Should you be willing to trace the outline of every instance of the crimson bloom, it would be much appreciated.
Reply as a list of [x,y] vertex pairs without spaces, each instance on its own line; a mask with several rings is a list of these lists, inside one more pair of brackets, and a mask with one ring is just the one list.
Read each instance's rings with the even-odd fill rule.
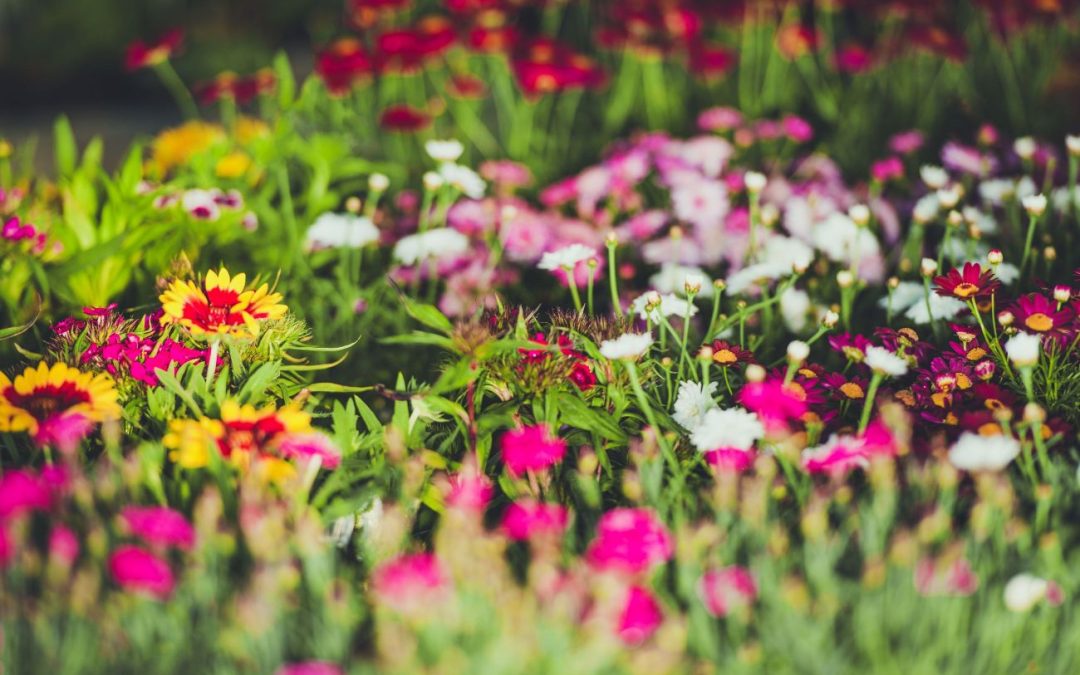
[[431,116],[422,111],[407,105],[400,105],[392,105],[385,108],[380,116],[379,123],[382,128],[393,131],[408,132],[415,132],[423,129],[431,124]]
[[170,59],[182,46],[184,35],[182,30],[178,28],[173,28],[160,37],[156,42],[149,43],[139,40],[132,42],[127,49],[125,59],[125,67],[130,71],[138,70],[143,68],[155,66]]
[[1059,307],[1058,303],[1038,293],[1033,293],[1018,299],[1010,309],[1014,315],[1016,324],[1026,331],[1049,336],[1057,340],[1061,341],[1068,337],[1070,331],[1068,329],[1075,316],[1073,309],[1067,305]]
[[504,462],[511,476],[518,477],[529,471],[541,471],[561,461],[566,451],[566,443],[561,438],[552,435],[546,426],[540,425],[508,431],[502,438],[502,452]]
[[355,85],[369,77],[373,70],[372,60],[359,40],[352,38],[342,38],[332,43],[316,55],[315,72],[323,81],[329,92],[334,95],[344,95]]
[[559,504],[542,503],[531,500],[523,500],[511,504],[507,509],[502,522],[502,529],[510,539],[522,541],[540,537],[558,537],[564,530],[568,520],[568,514],[566,508]]
[[991,296],[1000,287],[1000,283],[989,269],[983,269],[979,263],[967,262],[962,269],[954,268],[944,275],[934,278],[935,290],[938,295],[957,298],[966,301],[972,298],[983,298]]
[[626,644],[638,644],[648,639],[662,623],[663,617],[660,605],[648,590],[636,585],[629,588],[619,619],[618,632],[619,638]]

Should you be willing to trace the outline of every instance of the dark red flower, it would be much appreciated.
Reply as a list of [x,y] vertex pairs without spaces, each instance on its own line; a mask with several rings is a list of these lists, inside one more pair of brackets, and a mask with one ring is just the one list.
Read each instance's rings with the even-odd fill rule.
[[1000,287],[1000,283],[989,269],[983,269],[979,263],[967,262],[962,269],[954,268],[944,275],[934,278],[935,290],[938,295],[957,298],[966,301],[973,298],[983,298],[991,296]]
[[1029,332],[1048,335],[1058,339],[1067,337],[1069,330],[1069,325],[1075,316],[1074,310],[1068,306],[1063,306],[1059,309],[1058,303],[1040,294],[1033,293],[1018,299],[1010,308],[1015,318],[1015,325],[1022,330]]
[[168,31],[155,42],[149,43],[139,40],[132,42],[127,49],[125,59],[125,67],[130,71],[155,66],[170,59],[182,46],[184,35],[182,30],[177,27]]
[[349,18],[357,28],[366,29],[376,24],[382,18],[408,8],[412,0],[349,0],[348,7]]
[[748,364],[756,362],[752,352],[741,347],[723,340],[717,340],[712,343],[712,349],[713,353],[712,358],[713,362],[723,367],[728,367],[740,363]]
[[483,80],[467,74],[455,74],[450,79],[447,85],[446,90],[449,95],[456,98],[469,99],[479,99],[485,97],[487,93],[487,88]]
[[736,62],[736,56],[734,52],[721,46],[703,44],[699,43],[691,47],[690,51],[689,68],[694,75],[706,80],[715,80],[724,77]]
[[407,132],[415,132],[423,129],[430,125],[432,117],[423,111],[402,104],[400,105],[392,105],[385,108],[380,116],[379,124],[382,128],[394,131]]
[[353,38],[342,38],[332,43],[316,56],[315,71],[330,92],[335,95],[346,94],[353,86],[371,75],[373,68],[371,59],[361,43]]
[[472,29],[468,34],[466,43],[471,50],[483,53],[508,53],[519,40],[520,34],[515,28],[508,26],[497,26],[491,27],[479,26]]

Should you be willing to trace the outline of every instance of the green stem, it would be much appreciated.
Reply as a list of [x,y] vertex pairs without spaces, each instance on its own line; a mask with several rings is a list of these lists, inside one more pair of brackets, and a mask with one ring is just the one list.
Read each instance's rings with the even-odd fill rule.
[[164,60],[153,67],[159,78],[175,100],[185,119],[191,120],[199,117],[196,103],[190,91],[184,83],[169,60]]
[[884,376],[878,372],[874,372],[868,387],[865,401],[860,420],[860,424],[857,433],[862,434],[868,426],[873,408],[875,397],[880,384]]

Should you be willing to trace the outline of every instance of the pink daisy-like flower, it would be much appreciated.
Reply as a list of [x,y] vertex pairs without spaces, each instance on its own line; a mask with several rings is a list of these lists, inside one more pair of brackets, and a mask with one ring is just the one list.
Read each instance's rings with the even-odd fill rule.
[[619,571],[632,574],[646,571],[650,568],[671,558],[673,554],[673,540],[666,528],[653,511],[642,508],[618,508],[604,514],[598,524],[596,537],[590,546],[587,555],[588,561],[595,569]]
[[131,545],[120,546],[113,552],[109,559],[108,565],[111,575],[118,585],[127,590],[146,594],[161,599],[167,598],[174,591],[175,579],[171,570],[166,562],[145,550]]
[[325,661],[306,661],[304,662],[286,664],[282,666],[276,671],[275,675],[343,675],[344,671],[338,665]]
[[837,436],[832,437],[825,443],[815,448],[809,448],[803,452],[802,462],[804,469],[810,473],[824,473],[834,476],[841,476],[857,468],[864,468],[869,465],[863,443],[860,439],[849,436]]
[[808,411],[805,394],[800,385],[794,382],[786,384],[780,378],[772,378],[762,382],[753,382],[746,384],[740,392],[738,398],[739,402],[749,410],[757,413],[768,433],[786,429],[789,423],[800,419]]
[[155,506],[148,507],[128,506],[121,511],[120,517],[128,531],[148,544],[157,546],[178,548],[184,550],[190,550],[195,544],[195,530],[182,514],[167,507]]
[[757,586],[750,572],[739,566],[730,566],[720,569],[706,572],[700,580],[699,592],[708,612],[715,617],[723,617],[740,608],[752,604],[757,596]]
[[567,449],[565,441],[552,435],[546,426],[539,425],[508,431],[502,438],[502,452],[504,462],[511,476],[518,477],[529,471],[541,471],[561,461]]

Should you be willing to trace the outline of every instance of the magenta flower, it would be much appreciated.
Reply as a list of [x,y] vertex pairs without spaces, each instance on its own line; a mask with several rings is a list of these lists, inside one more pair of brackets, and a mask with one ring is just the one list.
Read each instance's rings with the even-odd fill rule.
[[51,446],[66,454],[73,453],[79,446],[82,440],[89,434],[95,423],[82,414],[76,413],[57,415],[41,422],[33,436],[33,441],[40,447]]
[[195,541],[195,530],[182,514],[166,507],[155,506],[149,507],[129,506],[122,509],[120,517],[128,531],[148,544],[165,547],[173,547],[185,550],[193,548]]
[[924,137],[922,133],[916,130],[910,130],[893,135],[889,142],[890,149],[895,153],[903,155],[913,153],[921,148],[924,141]]
[[145,550],[133,545],[124,545],[115,550],[109,559],[108,564],[111,575],[118,585],[126,590],[146,594],[164,600],[172,593],[175,583],[173,573],[166,562]]
[[831,476],[841,476],[857,468],[865,468],[870,464],[861,439],[848,436],[836,436],[832,437],[825,443],[820,446],[804,450],[802,458],[803,467],[809,473],[825,473]]
[[65,567],[70,567],[78,556],[80,551],[80,545],[76,534],[69,528],[62,524],[57,524],[52,527],[48,543],[49,559],[58,563]]
[[646,571],[652,567],[671,558],[673,554],[673,541],[665,526],[651,510],[640,508],[617,508],[603,515],[598,524],[596,537],[590,546],[587,555],[589,564],[598,570],[613,570],[632,574]]
[[283,665],[276,671],[275,675],[343,675],[344,671],[337,665],[326,661],[308,661]]
[[787,115],[781,121],[781,125],[785,135],[791,140],[797,143],[804,143],[810,141],[813,137],[813,129],[809,122],[802,118],[794,115]]
[[715,617],[723,617],[740,608],[751,605],[757,597],[757,586],[749,571],[739,566],[730,566],[720,569],[706,572],[700,580],[699,592],[708,612]]
[[502,529],[510,539],[522,541],[540,537],[558,537],[565,529],[568,519],[568,513],[565,507],[558,504],[552,504],[542,503],[531,500],[523,500],[511,504],[507,509],[502,522]]
[[0,476],[0,520],[10,519],[30,511],[47,511],[52,503],[52,491],[46,481],[26,470],[11,470]]
[[332,469],[340,465],[341,459],[341,452],[329,437],[319,432],[287,434],[278,444],[277,449],[283,457],[298,459],[320,457],[323,468]]
[[493,486],[486,476],[478,473],[474,470],[460,472],[449,479],[449,489],[446,499],[447,505],[456,509],[478,513],[483,513],[494,492]]
[[431,553],[401,555],[385,563],[375,570],[372,576],[373,593],[379,602],[398,611],[404,611],[429,605],[432,601],[440,599],[447,590],[449,579],[438,559]]
[[927,597],[944,596],[964,597],[973,594],[978,588],[979,580],[966,559],[960,558],[951,561],[928,558],[922,558],[916,563],[913,576],[915,588],[919,594]]
[[10,539],[5,527],[0,523],[0,569],[5,568],[14,556],[14,546]]
[[623,642],[629,644],[638,644],[648,639],[662,623],[663,617],[661,609],[655,598],[644,588],[635,585],[628,589],[625,603],[619,618],[618,635]]
[[752,382],[745,385],[739,394],[738,400],[747,409],[758,414],[767,432],[785,431],[791,422],[800,420],[807,410],[805,394],[796,383],[785,384],[782,379],[773,378],[762,382]]
[[727,107],[715,107],[706,110],[699,114],[697,121],[698,127],[704,131],[726,131],[742,125],[743,119],[742,113],[733,108]]
[[891,156],[874,162],[871,167],[871,175],[877,181],[883,183],[893,180],[901,180],[904,176],[904,166],[902,160],[896,156]]
[[537,425],[510,431],[503,435],[501,444],[504,463],[511,476],[518,477],[529,471],[542,471],[562,460],[567,448],[565,441],[551,434],[545,425]]
[[747,470],[754,462],[756,454],[753,448],[748,449],[730,448],[723,448],[704,452],[704,457],[708,463],[723,472],[741,473]]

